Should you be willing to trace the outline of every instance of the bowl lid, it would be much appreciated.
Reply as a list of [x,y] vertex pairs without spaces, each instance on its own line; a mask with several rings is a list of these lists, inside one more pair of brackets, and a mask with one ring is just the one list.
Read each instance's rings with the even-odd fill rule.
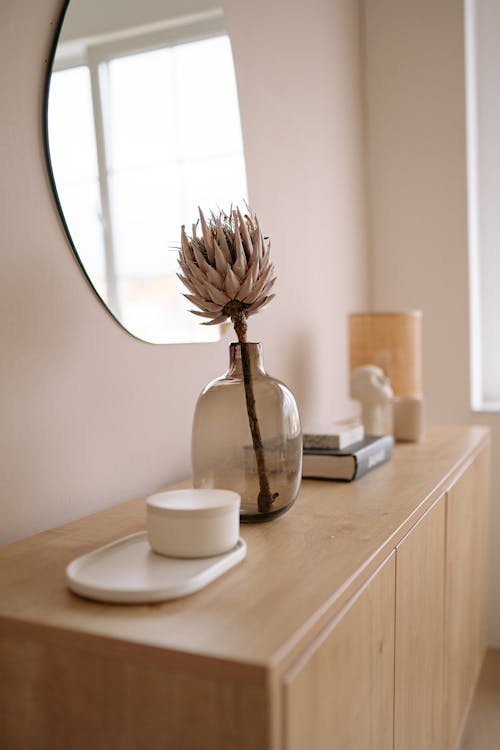
[[223,515],[239,508],[241,500],[240,495],[234,491],[222,489],[204,489],[188,488],[157,493],[148,497],[146,501],[148,511],[161,515],[192,517],[196,516],[201,517]]

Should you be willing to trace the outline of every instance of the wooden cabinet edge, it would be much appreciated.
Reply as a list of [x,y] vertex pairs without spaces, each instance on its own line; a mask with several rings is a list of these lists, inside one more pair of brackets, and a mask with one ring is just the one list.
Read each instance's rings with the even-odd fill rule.
[[[462,603],[462,613],[476,612],[478,608],[482,619],[476,632],[465,631],[467,636],[477,635],[476,650],[469,653],[469,658],[473,659],[474,669],[469,676],[466,695],[462,703],[462,712],[454,726],[450,726],[450,721],[456,708],[451,700],[451,690],[455,688],[459,675],[452,679],[449,669],[445,669],[445,705],[448,722],[448,735],[446,739],[446,750],[460,750],[463,734],[487,649],[487,604],[488,576],[487,541],[481,536],[481,529],[487,538],[487,522],[491,501],[490,483],[491,479],[491,440],[489,434],[462,472],[448,488],[446,494],[446,552],[445,625],[446,639],[451,636],[451,628],[458,619],[448,611],[454,605],[451,596],[455,595],[455,603]],[[475,608],[468,601],[462,602],[463,590],[459,598],[451,589],[451,572],[452,568],[450,547],[453,542],[452,513],[463,513],[464,510],[473,513],[473,522],[470,526],[469,544],[476,544],[476,555],[479,550],[484,557],[475,573],[479,573],[479,580],[473,580],[469,593],[476,594],[482,580],[483,590]],[[459,486],[461,480],[472,485],[465,489],[472,490],[472,498]],[[478,534],[478,527],[473,526],[479,521],[483,525],[479,527],[479,538],[474,538],[474,533]],[[465,541],[460,538],[458,548],[461,552]],[[454,662],[452,651],[448,655],[448,662]],[[446,644],[448,649],[452,648],[453,640]],[[458,670],[464,667],[463,663],[455,666]],[[456,579],[460,581],[467,579],[465,575]],[[463,649],[459,648],[460,658],[463,658]],[[474,638],[472,639],[469,648],[473,648]],[[468,563],[474,562],[474,555]],[[481,516],[480,507],[481,503],[483,512]],[[467,565],[467,573],[471,569]]]
[[371,579],[401,543],[416,527],[438,503],[445,500],[448,492],[465,473],[483,451],[490,448],[491,440],[491,431],[485,426],[483,436],[473,448],[467,451],[453,467],[395,531],[384,543],[332,596],[315,614],[315,615],[294,638],[286,643],[275,655],[269,666],[271,670],[283,673],[289,669],[299,656],[321,633],[334,619],[339,617],[352,600]]
[[391,565],[395,568],[395,550],[393,550],[382,562],[345,603],[340,611],[338,611],[307,645],[282,674],[281,680],[284,682],[288,681],[294,677],[295,673],[299,671],[318,647],[324,642],[335,628],[338,623],[352,607],[370,585],[374,579],[386,565]]
[[115,750],[124,747],[202,747],[208,750],[232,750],[236,745],[245,750],[274,748],[271,736],[274,699],[267,670],[244,664],[226,664],[210,658],[187,660],[150,646],[62,631],[47,632],[51,629],[0,621],[0,746],[14,750],[24,748],[64,748],[70,740],[73,750],[85,750],[93,744]]
[[390,556],[419,523],[440,501],[444,501],[447,493],[491,442],[489,428],[485,428],[484,435],[475,447],[467,452],[403,522],[386,540],[371,558],[365,561],[354,573],[315,614],[314,619],[309,621],[293,640],[288,641],[275,655],[269,666],[273,671],[284,672],[288,670],[301,653],[335,618],[339,617],[352,600],[371,579]]
[[[387,747],[388,731],[392,737],[393,713],[394,665],[395,551],[393,552],[356,593],[342,610],[304,651],[296,661],[283,675],[281,681],[281,749],[302,750],[307,746],[318,750],[328,747],[363,750]],[[333,740],[332,730],[338,731],[337,739]],[[325,684],[330,687],[333,695],[325,690]],[[325,701],[325,692],[331,697]]]
[[472,448],[465,455],[452,469],[445,478],[445,492],[450,491],[460,478],[464,475],[467,470],[475,461],[479,456],[485,452],[490,452],[492,443],[491,428],[482,425],[484,433],[480,441]]
[[444,712],[444,666],[443,657],[445,598],[445,582],[446,492],[428,510],[398,545],[396,553],[395,648],[394,750],[443,750]]
[[44,647],[73,649],[90,656],[101,656],[120,661],[126,660],[129,664],[168,670],[181,669],[189,674],[203,676],[216,674],[224,678],[265,687],[269,686],[270,672],[268,666],[238,661],[234,661],[203,654],[172,650],[159,645],[104,636],[52,626],[27,622],[0,616],[0,639],[22,639],[35,641]]
[[[275,736],[280,737],[280,744],[273,745],[273,747],[288,748],[286,729],[286,699],[285,694],[287,687],[308,663],[331,635],[341,620],[363,594],[380,571],[391,560],[395,570],[398,549],[410,535],[430,519],[431,514],[440,513],[443,533],[442,546],[443,587],[446,572],[447,536],[446,528],[448,508],[448,493],[469,470],[473,471],[473,465],[478,461],[480,456],[487,454],[491,441],[488,433],[475,449],[471,451],[458,462],[433,492],[421,504],[412,519],[408,519],[408,528],[405,533],[400,533],[405,525],[400,528],[394,547],[380,564],[366,577],[359,584],[359,575],[356,579],[358,586],[352,594],[334,614],[330,608],[330,619],[302,649],[293,661],[289,658],[282,675],[282,693],[278,700],[280,708],[282,726]],[[478,664],[473,683],[470,687],[469,702],[472,698],[473,690],[479,675],[480,664]],[[445,619],[445,597],[444,595],[442,616],[443,626]],[[467,711],[462,718],[462,724],[466,721]],[[441,664],[441,673],[444,681],[444,670]],[[463,730],[462,725],[458,737],[460,738]],[[347,586],[343,594],[347,596]],[[448,750],[458,750],[458,746]],[[398,638],[395,633],[395,644]],[[488,472],[483,469],[483,474]]]

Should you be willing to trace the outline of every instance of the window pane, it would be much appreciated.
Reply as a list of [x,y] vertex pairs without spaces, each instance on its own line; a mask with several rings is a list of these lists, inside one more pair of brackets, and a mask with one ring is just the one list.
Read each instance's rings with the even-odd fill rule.
[[121,310],[128,328],[136,333],[146,327],[148,314],[160,340],[213,340],[219,337],[217,329],[200,326],[198,318],[186,313],[186,302],[182,296],[183,289],[175,277],[178,268],[176,253],[171,248],[180,244],[180,226],[197,220],[197,206],[210,210],[246,200],[246,180],[237,95],[230,46],[227,35],[113,59],[101,71],[108,99],[104,108],[109,146],[108,173],[114,240],[114,251]]
[[500,410],[500,349],[498,345],[500,334],[500,297],[498,293],[498,281],[500,277],[500,214],[498,208],[498,198],[500,190],[500,100],[498,94],[500,83],[500,4],[486,0],[476,0],[466,3],[467,117],[468,133],[468,177],[471,309],[471,365],[472,405],[474,409]]
[[103,241],[97,163],[89,72],[86,67],[77,67],[53,73],[51,78],[48,119],[49,142],[51,162],[61,207],[75,247],[81,260],[99,293],[106,299],[104,248]]
[[195,43],[180,45],[173,49],[174,76],[178,93],[179,153],[186,159],[203,159],[209,156],[234,154],[243,152],[236,85],[228,36],[221,36]]

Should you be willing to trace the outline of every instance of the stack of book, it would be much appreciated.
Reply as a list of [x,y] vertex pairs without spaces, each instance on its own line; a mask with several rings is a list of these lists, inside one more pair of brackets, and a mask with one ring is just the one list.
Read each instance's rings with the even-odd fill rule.
[[394,439],[391,435],[375,436],[365,435],[363,424],[348,420],[336,424],[323,433],[317,432],[305,433],[303,437],[303,461],[302,474],[303,478],[330,479],[344,481],[352,481],[362,476],[375,467],[388,461],[393,453]]

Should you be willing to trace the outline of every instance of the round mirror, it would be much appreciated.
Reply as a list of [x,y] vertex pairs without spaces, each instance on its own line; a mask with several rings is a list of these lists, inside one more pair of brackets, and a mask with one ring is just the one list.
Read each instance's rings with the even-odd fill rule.
[[72,0],[66,4],[54,48],[47,89],[45,133],[50,174],[60,212],[74,252],[95,291],[118,322],[134,336],[156,344],[214,340],[220,336],[219,327],[199,325],[182,294],[184,288],[176,276],[181,225],[196,221],[198,205],[208,211],[247,199],[246,178],[236,85],[230,44],[221,7],[208,0]]

